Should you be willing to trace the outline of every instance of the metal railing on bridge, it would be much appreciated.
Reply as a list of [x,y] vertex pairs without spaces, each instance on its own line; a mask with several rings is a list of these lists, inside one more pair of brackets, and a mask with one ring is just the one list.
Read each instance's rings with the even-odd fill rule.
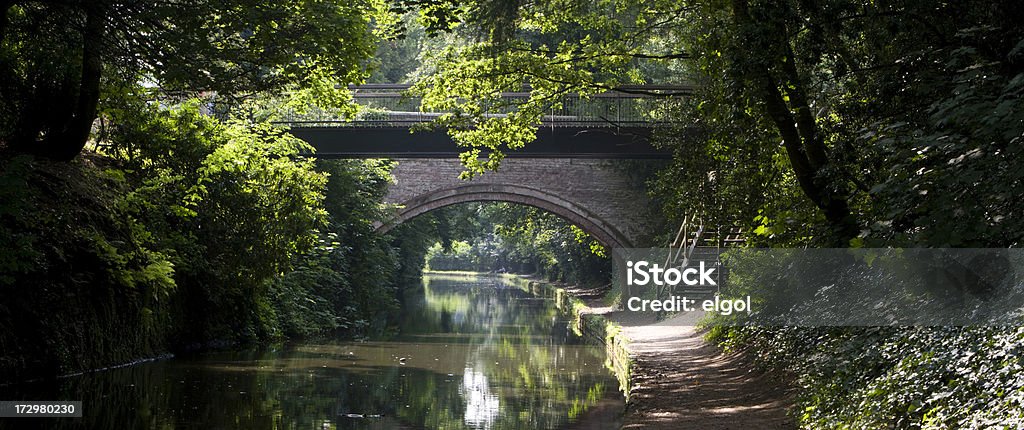
[[[549,127],[580,127],[591,128],[614,127],[648,127],[659,121],[657,113],[663,110],[666,103],[692,93],[693,87],[680,85],[634,85],[617,87],[612,90],[587,96],[567,95],[549,104],[542,118],[542,125]],[[442,112],[422,112],[420,108],[421,98],[409,94],[410,84],[367,84],[350,87],[354,99],[362,108],[354,118],[343,118],[329,112],[314,108],[302,113],[291,111],[285,112],[277,122],[294,127],[407,127],[433,121],[446,113]],[[489,101],[484,117],[500,117],[506,115],[532,96],[527,87],[522,92],[506,92]]]

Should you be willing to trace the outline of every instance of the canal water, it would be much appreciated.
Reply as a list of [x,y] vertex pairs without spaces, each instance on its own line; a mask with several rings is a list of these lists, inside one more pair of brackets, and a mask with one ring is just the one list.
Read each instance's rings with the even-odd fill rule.
[[208,353],[146,363],[55,380],[0,388],[4,399],[83,400],[84,418],[0,419],[0,428],[217,429],[503,429],[618,428],[624,404],[615,379],[605,367],[604,347],[588,345],[573,334],[552,300],[534,297],[503,278],[429,274],[424,276],[423,287],[408,294],[398,334],[383,339],[366,341],[317,341],[258,351]]

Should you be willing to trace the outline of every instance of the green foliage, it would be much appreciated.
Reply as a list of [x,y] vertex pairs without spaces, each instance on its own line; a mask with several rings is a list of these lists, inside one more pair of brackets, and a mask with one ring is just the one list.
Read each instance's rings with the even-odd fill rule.
[[124,362],[163,351],[170,324],[170,297],[178,291],[172,260],[154,247],[153,237],[145,226],[128,213],[130,185],[119,170],[100,157],[89,157],[70,164],[54,163],[25,156],[0,160],[0,190],[4,195],[0,209],[0,242],[5,243],[0,252],[0,340],[0,380],[67,372],[119,362]]
[[727,346],[752,351],[762,364],[795,376],[800,390],[794,412],[804,428],[904,428],[949,429],[1013,428],[1020,427],[1024,406],[1024,380],[1020,358],[1024,333],[1019,327],[828,328],[744,327],[715,329],[713,338]]
[[347,104],[347,84],[362,81],[367,74],[364,60],[372,56],[377,39],[389,33],[394,21],[382,0],[338,2],[322,1],[276,1],[246,0],[190,2],[187,6],[155,1],[124,3],[101,0],[75,3],[55,3],[18,1],[4,2],[0,14],[0,121],[0,142],[19,149],[68,159],[79,152],[88,139],[99,96],[111,86],[148,82],[168,91],[211,92],[230,99],[255,93],[275,93],[290,89],[305,95],[304,101],[337,108]]
[[606,283],[610,276],[610,262],[605,247],[576,226],[550,213],[529,206],[500,202],[479,204],[448,207],[443,219],[456,220],[461,229],[450,232],[456,240],[449,243],[436,243],[426,254],[428,268],[436,270],[505,271],[520,273],[535,273],[552,280],[589,285]]
[[379,42],[376,53],[371,60],[372,66],[372,72],[367,79],[367,83],[406,83],[422,64],[421,56],[431,52],[433,41],[426,38],[424,29],[416,20],[413,14],[408,13],[401,17],[401,21],[396,24],[396,29],[401,31],[401,35]]
[[[364,80],[378,39],[394,37],[398,17],[380,0],[349,2],[248,1],[192,2],[186,7],[158,2],[4,2],[0,7],[0,198],[0,240],[0,272],[1,380],[22,371],[63,372],[128,360],[174,348],[265,340],[342,330],[350,335],[382,327],[396,303],[395,281],[402,270],[419,268],[394,250],[390,242],[373,234],[390,166],[381,161],[317,163],[300,155],[311,148],[269,123],[284,111],[325,110],[347,117],[355,113],[346,85]],[[12,155],[16,150],[71,160],[90,138],[102,153],[64,167]],[[267,97],[287,91],[288,98]]]
[[[680,123],[659,133],[658,143],[675,151],[675,164],[662,174],[657,186],[671,218],[697,215],[707,224],[745,227],[756,244],[849,246],[855,244],[923,243],[940,246],[1006,246],[1018,241],[1017,207],[1004,191],[1020,181],[1018,163],[1020,73],[1022,29],[1019,9],[1011,2],[966,1],[937,7],[930,1],[864,3],[844,0],[822,2],[704,1],[501,2],[480,0],[418,2],[426,19],[428,31],[477,32],[477,42],[449,48],[434,57],[418,87],[425,108],[452,112],[439,121],[467,150],[463,157],[469,176],[498,168],[504,152],[531,142],[541,115],[568,93],[591,94],[626,82],[693,83],[698,88],[692,98],[649,112],[652,118]],[[519,107],[503,106],[499,92],[519,90],[525,84],[534,90],[527,102]],[[508,111],[502,118],[485,114]],[[968,196],[982,197],[976,206]],[[952,206],[957,216],[945,215]]]
[[179,303],[189,328],[197,332],[182,335],[192,339],[254,339],[265,337],[273,329],[254,311],[264,298],[267,279],[290,269],[295,256],[311,249],[316,240],[315,230],[323,225],[326,215],[321,203],[326,176],[314,171],[312,161],[295,158],[306,144],[265,124],[250,124],[235,120],[223,123],[199,113],[199,103],[194,101],[169,110],[128,100],[111,100],[112,108],[105,110],[114,126],[110,132],[108,149],[130,166],[130,175],[140,186],[129,196],[134,205],[128,210],[151,226],[159,240],[158,246],[173,258],[184,292]]
[[328,226],[322,230],[317,245],[300,258],[296,269],[274,279],[269,288],[274,301],[282,335],[289,337],[299,337],[332,332],[363,334],[384,329],[385,317],[397,309],[399,267],[402,262],[388,240],[375,233],[373,222],[381,217],[379,205],[390,179],[390,163],[382,160],[347,161],[324,160],[318,163],[317,170],[328,175],[325,204],[328,215]]
[[422,271],[426,265],[426,255],[431,246],[438,242],[449,243],[452,239],[444,232],[449,220],[437,213],[420,216],[406,222],[392,230],[388,235],[398,255],[398,270],[395,280],[401,283],[409,283],[420,278]]
[[[775,3],[777,15],[762,17],[783,26],[797,25],[807,31],[788,33],[794,59],[808,87],[818,90],[810,96],[835,167],[823,173],[846,183],[861,231],[853,246],[1015,246],[1020,242],[1019,205],[1008,194],[1020,181],[1018,141],[1022,135],[1018,93],[1022,70],[1016,52],[1022,38],[1018,7],[1007,2],[961,2],[936,8],[933,2],[872,3],[829,1],[812,8],[802,4]],[[855,328],[729,327],[711,323],[710,339],[755,354],[764,364],[793,376],[800,390],[795,414],[805,428],[1013,428],[1021,426],[1019,350],[1021,332],[1015,328]],[[794,185],[782,164],[768,154],[747,160],[746,154],[774,143],[752,98],[750,83],[733,74],[779,46],[736,44],[728,6],[707,4],[691,36],[702,73],[700,97],[682,111],[694,113],[716,146],[675,157],[678,170],[667,174],[660,187],[681,207],[697,207],[711,200],[671,183],[686,174],[697,184],[702,174],[719,173],[713,182],[728,204],[713,209],[741,215],[737,222],[748,227],[754,244],[778,246],[821,243],[829,233],[793,193]],[[732,177],[734,171],[757,177],[756,166],[785,179],[763,188]],[[725,170],[701,162],[727,153]],[[770,10],[758,1],[750,6]]]
[[[759,250],[753,249],[728,252],[726,261],[730,270],[728,296],[754,296],[755,317],[713,315],[704,321],[708,339],[728,349],[742,351],[796,388],[796,404],[792,412],[804,428],[895,428],[902,429],[1019,428],[1024,411],[1021,395],[1024,390],[1020,360],[1023,331],[1016,325],[976,327],[946,326],[807,326],[825,321],[856,321],[858,317],[922,318],[941,307],[934,303],[957,296],[957,292],[909,288],[907,283],[933,283],[914,271],[874,277],[864,271],[832,271],[837,277],[814,272],[814,267],[841,266],[840,259],[818,257],[813,264],[796,262],[809,256],[806,250],[790,249]],[[897,249],[886,257],[869,250],[865,253],[841,252],[849,256],[859,254],[874,267],[907,267],[889,260],[894,255],[909,255],[911,249]],[[960,300],[957,309],[966,314],[985,314],[1000,306],[990,299],[973,306]],[[935,300],[917,310],[885,311],[890,305],[899,306],[901,301],[927,302],[930,297]],[[794,319],[774,317],[784,315],[802,319],[802,326],[780,326]],[[883,299],[872,293],[880,290],[890,293]],[[927,256],[910,257],[918,264]],[[948,263],[947,259],[938,258],[935,262]],[[829,285],[820,290],[813,285]]]
[[0,216],[19,220],[0,223],[0,235],[5,238],[6,245],[0,255],[0,271],[1,275],[0,282],[9,284],[14,282],[13,273],[29,273],[33,268],[33,260],[40,257],[38,252],[34,250],[36,237],[26,231],[26,227],[34,227],[35,220],[21,215],[31,210],[30,201],[31,189],[28,182],[28,174],[32,167],[33,159],[27,156],[20,156],[8,161],[4,166],[3,175],[0,180]]
[[[436,125],[447,127],[452,138],[467,149],[461,158],[467,169],[464,176],[471,176],[497,169],[505,151],[518,149],[532,141],[543,114],[560,106],[565,95],[573,93],[586,97],[622,82],[639,81],[639,73],[631,60],[645,48],[632,46],[632,41],[621,38],[623,26],[615,6],[608,2],[592,5],[585,2],[536,2],[532,3],[483,1],[457,2],[438,1],[434,2],[410,2],[421,5],[421,23],[431,35],[443,30],[480,35],[479,41],[450,44],[425,59],[424,72],[412,92],[422,96],[422,109],[436,112],[449,112],[436,120]],[[500,97],[502,92],[520,92],[526,85],[531,91],[529,99],[511,105]],[[462,27],[452,27],[452,22],[463,22]],[[626,78],[620,75],[620,71],[628,71]]]
[[[1024,136],[1024,115],[1019,95],[1024,88],[1024,71],[1019,53],[1024,45],[1024,29],[997,26],[997,22],[979,22],[977,27],[957,26],[949,44],[917,53],[919,61],[938,63],[931,72],[944,77],[932,96],[918,102],[927,101],[914,116],[907,115],[902,121],[875,121],[865,126],[856,138],[858,145],[865,147],[863,164],[878,166],[878,171],[868,173],[875,179],[869,193],[876,204],[869,206],[873,220],[869,243],[902,242],[958,247],[1015,246],[1021,242],[1020,215],[1024,209],[1012,192],[1024,178],[1024,169],[1020,165],[1021,152],[1019,143]],[[969,16],[979,12],[968,10]]]
[[230,344],[332,333],[355,335],[383,329],[396,305],[398,273],[402,262],[389,240],[374,233],[374,222],[382,216],[380,201],[389,182],[390,163],[379,160],[315,162],[299,155],[310,147],[271,125],[229,118],[223,121],[200,113],[201,102],[195,100],[172,106],[143,103],[136,96],[138,89],[125,89],[104,98],[105,128],[101,148],[110,156],[94,155],[69,165],[46,162],[23,156],[3,160],[0,181],[2,197],[0,237],[6,245],[0,252],[0,346],[0,379],[67,372],[131,360],[177,348]]
[[504,267],[499,260],[503,260],[499,244],[493,238],[477,237],[471,243],[461,240],[453,241],[448,249],[444,249],[441,243],[436,243],[428,249],[426,256],[426,268],[430,270],[449,271],[500,272]]
[[278,334],[290,338],[300,338],[342,330],[358,331],[364,328],[365,320],[357,319],[357,308],[351,303],[347,303],[353,292],[352,284],[337,267],[344,263],[332,247],[323,247],[324,254],[319,256],[308,255],[303,260],[303,265],[271,281],[268,293],[277,323]]

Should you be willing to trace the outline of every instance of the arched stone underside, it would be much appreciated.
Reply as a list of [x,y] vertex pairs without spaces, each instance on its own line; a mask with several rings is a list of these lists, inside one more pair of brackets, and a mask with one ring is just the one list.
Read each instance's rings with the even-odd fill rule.
[[493,201],[508,202],[529,205],[555,214],[578,226],[604,245],[613,248],[626,248],[633,247],[632,242],[613,226],[603,220],[598,216],[575,204],[550,193],[528,187],[506,184],[468,184],[433,192],[413,199],[405,203],[393,219],[379,227],[378,231],[384,233],[404,222],[430,211],[451,205],[470,202]]
[[458,179],[464,168],[457,158],[412,158],[396,160],[391,172],[395,182],[389,186],[384,202],[395,207],[392,217],[379,226],[378,231],[384,231],[425,212],[453,204],[478,201],[503,201],[531,205],[556,214],[579,226],[609,247],[640,247],[657,246],[651,239],[665,229],[658,207],[648,200],[645,184],[650,175],[658,169],[661,161],[646,160],[545,158],[510,158],[503,160],[500,171],[484,173],[469,180]]

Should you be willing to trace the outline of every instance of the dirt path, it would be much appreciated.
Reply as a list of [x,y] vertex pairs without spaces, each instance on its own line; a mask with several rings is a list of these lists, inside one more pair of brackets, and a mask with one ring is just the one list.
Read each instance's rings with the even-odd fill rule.
[[679,320],[669,320],[647,325],[642,321],[629,321],[624,311],[607,316],[623,325],[624,332],[630,340],[629,346],[634,362],[631,396],[622,428],[689,429],[787,429],[796,427],[787,412],[791,403],[789,394],[776,382],[757,372],[737,354],[723,354],[718,348],[705,342],[692,325],[683,325]]
[[570,288],[569,292],[586,302],[590,308],[587,312],[600,314],[622,326],[624,334],[630,339],[628,347],[633,362],[631,396],[624,419],[623,429],[706,429],[711,430],[734,429],[795,429],[794,421],[786,414],[792,404],[791,395],[782,384],[759,372],[739,354],[725,354],[719,348],[704,341],[693,325],[701,317],[695,314],[681,315],[658,323],[650,317],[631,312],[615,311],[600,304],[600,296],[597,292]]

